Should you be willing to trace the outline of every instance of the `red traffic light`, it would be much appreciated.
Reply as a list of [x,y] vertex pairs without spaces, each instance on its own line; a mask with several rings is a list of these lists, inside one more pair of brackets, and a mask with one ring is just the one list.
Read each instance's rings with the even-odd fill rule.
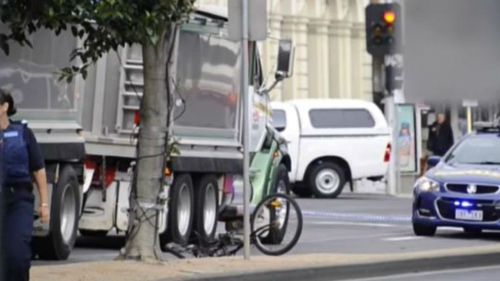
[[383,15],[383,18],[386,23],[393,25],[396,20],[396,15],[394,11],[385,11]]

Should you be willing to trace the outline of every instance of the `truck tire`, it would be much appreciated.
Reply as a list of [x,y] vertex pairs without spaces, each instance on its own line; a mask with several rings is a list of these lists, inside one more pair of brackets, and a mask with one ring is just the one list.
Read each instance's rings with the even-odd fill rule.
[[88,230],[80,229],[79,231],[81,235],[85,237],[89,237],[98,238],[107,236],[108,232],[109,231],[101,230]]
[[214,242],[217,228],[218,218],[219,197],[218,190],[218,182],[216,176],[212,175],[205,175],[197,179],[195,193],[195,207],[196,211],[194,221],[194,237],[197,242],[205,243]]
[[170,191],[168,218],[168,223],[166,231],[160,235],[160,245],[163,251],[165,250],[166,245],[171,242],[184,246],[188,244],[191,237],[194,213],[194,201],[193,182],[191,176],[188,174],[181,174],[176,176]]
[[59,180],[52,193],[50,220],[50,231],[48,236],[44,237],[34,237],[34,249],[40,259],[57,260],[66,260],[69,256],[74,246],[77,236],[79,212],[80,210],[80,189],[76,173],[71,165],[66,165],[62,167]]
[[[279,164],[276,182],[270,194],[280,193],[284,194],[289,195],[290,191],[289,185],[290,187],[288,172],[287,167],[283,164]],[[281,214],[284,216],[284,222],[279,229],[277,228],[271,228],[268,235],[261,240],[265,244],[276,245],[280,244],[283,240],[288,224],[288,209],[286,209],[285,214]],[[273,222],[279,214],[275,212],[270,214],[270,222]],[[289,208],[290,206],[285,207]]]
[[344,186],[346,182],[345,175],[345,171],[338,164],[330,162],[322,162],[313,167],[309,175],[309,185],[312,191],[317,198],[336,198],[341,193]]

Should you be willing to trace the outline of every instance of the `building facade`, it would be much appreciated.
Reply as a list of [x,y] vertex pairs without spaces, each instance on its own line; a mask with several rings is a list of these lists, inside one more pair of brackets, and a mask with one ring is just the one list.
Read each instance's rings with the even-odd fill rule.
[[[271,77],[275,67],[279,38],[288,38],[293,40],[295,48],[294,75],[271,93],[273,100],[284,100],[306,98],[351,98],[372,100],[371,57],[366,53],[365,42],[364,10],[366,1],[362,0],[268,0],[268,39],[261,43],[262,58],[267,76]],[[227,5],[227,0],[200,0],[197,5]]]

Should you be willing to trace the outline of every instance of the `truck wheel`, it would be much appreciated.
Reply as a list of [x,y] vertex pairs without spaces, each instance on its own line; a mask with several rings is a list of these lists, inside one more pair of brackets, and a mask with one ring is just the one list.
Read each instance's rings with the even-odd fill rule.
[[76,173],[71,165],[65,165],[61,170],[60,178],[52,194],[50,218],[50,231],[48,236],[44,237],[34,237],[34,247],[36,252],[41,259],[56,260],[66,260],[69,256],[72,250],[76,240],[77,234],[80,205],[80,190]]
[[102,230],[88,230],[80,229],[79,231],[82,236],[89,237],[97,237],[95,238],[103,237],[107,236],[108,231]]
[[294,185],[293,183],[291,190],[292,188],[293,193],[300,197],[304,198],[308,198],[312,196],[313,194],[313,193],[309,187],[304,184],[300,183],[295,183]]
[[191,236],[194,212],[193,187],[192,177],[188,174],[180,174],[175,179],[170,192],[168,216],[168,225],[166,231],[160,235],[161,248],[164,249],[168,243],[173,242],[182,245],[187,245]]
[[309,185],[313,192],[316,197],[321,198],[335,198],[341,193],[344,186],[346,182],[345,177],[345,173],[343,169],[338,165],[334,163],[328,162],[322,162],[314,167],[311,171],[309,179]]
[[[274,227],[270,228],[269,233],[266,237],[263,237],[262,242],[265,244],[276,245],[280,244],[283,240],[288,225],[289,205],[288,200],[286,206],[279,210],[273,209],[269,215],[271,224],[278,218],[279,222],[280,220],[279,228]],[[277,176],[276,183],[271,194],[277,193],[286,194],[288,195],[290,191],[289,190],[290,182],[289,184],[288,170],[284,164],[280,164],[278,168],[278,172]]]
[[194,220],[194,236],[198,242],[206,243],[214,241],[217,228],[218,214],[219,199],[217,178],[213,175],[204,175],[196,182],[195,199],[195,204],[196,214]]

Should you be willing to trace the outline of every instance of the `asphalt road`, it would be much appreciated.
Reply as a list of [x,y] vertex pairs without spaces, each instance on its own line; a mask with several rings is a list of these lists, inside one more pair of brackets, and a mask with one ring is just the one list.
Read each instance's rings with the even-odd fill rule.
[[[450,229],[438,230],[437,236],[430,238],[423,238],[414,236],[411,228],[410,219],[411,200],[407,198],[398,198],[380,195],[352,194],[348,193],[335,200],[303,199],[298,200],[304,214],[304,230],[300,241],[291,254],[310,253],[398,253],[472,246],[482,246],[500,242],[500,233],[486,233],[479,236],[466,235],[459,229]],[[111,260],[118,255],[118,251],[125,241],[122,237],[93,238],[80,237],[77,242],[77,246],[68,261],[61,262],[41,261],[34,261],[34,265],[106,260]],[[166,255],[166,259],[175,259],[170,255]]]

